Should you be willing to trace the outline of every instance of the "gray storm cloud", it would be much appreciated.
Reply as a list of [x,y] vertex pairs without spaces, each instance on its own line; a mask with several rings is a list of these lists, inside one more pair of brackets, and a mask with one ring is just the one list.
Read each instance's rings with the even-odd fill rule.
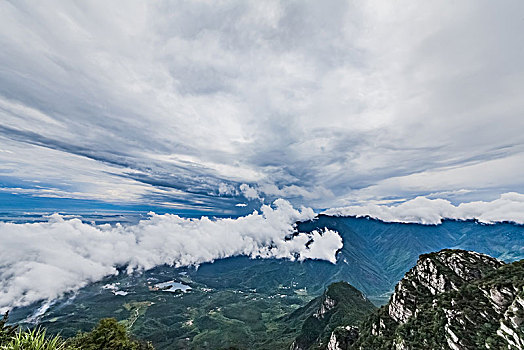
[[455,203],[467,200],[487,200],[509,191],[524,193],[524,100],[521,93],[524,82],[524,3],[520,1],[478,1],[401,2],[379,1],[224,1],[211,3],[200,1],[50,2],[0,2],[0,180],[4,192],[31,195],[156,205],[216,212],[242,210],[234,205],[243,200],[286,198],[295,204],[321,208],[353,205],[394,198],[408,198],[439,192]]
[[134,225],[126,226],[117,225],[112,227],[108,225],[95,226],[84,223],[78,219],[66,220],[58,214],[51,215],[48,222],[20,224],[0,222],[0,312],[15,306],[27,305],[38,300],[53,300],[66,292],[76,290],[89,283],[117,273],[117,267],[127,267],[128,272],[150,269],[159,265],[189,266],[237,255],[264,258],[279,258],[295,260],[320,259],[335,262],[335,254],[342,246],[342,240],[338,233],[329,230],[298,233],[294,229],[297,221],[312,219],[316,214],[309,208],[294,209],[286,200],[276,200],[273,206],[263,206],[260,211],[235,219],[186,219],[173,215],[155,215]]

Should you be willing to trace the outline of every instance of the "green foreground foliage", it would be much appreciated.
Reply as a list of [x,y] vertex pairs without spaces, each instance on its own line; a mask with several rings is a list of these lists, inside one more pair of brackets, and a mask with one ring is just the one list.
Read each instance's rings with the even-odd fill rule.
[[0,321],[0,346],[1,346],[15,336],[15,334],[17,326],[9,325],[7,325],[8,319],[8,312],[6,312],[2,319]]
[[154,348],[150,343],[137,340],[131,339],[125,327],[113,318],[107,318],[101,320],[95,328],[89,332],[80,333],[66,342],[71,349],[92,350],[153,350]]
[[34,328],[36,329],[24,331],[20,330],[10,337],[6,339],[0,347],[1,350],[63,350],[67,349],[65,341],[59,336],[48,337],[45,330],[40,328]]
[[52,336],[47,336],[45,329],[39,328],[23,330],[16,327],[7,325],[8,319],[8,314],[6,313],[0,323],[0,350],[104,350],[154,350],[153,346],[148,342],[132,339],[129,335],[125,326],[119,323],[113,318],[108,318],[100,320],[97,326],[91,332],[81,332],[69,339],[64,339],[58,335]]

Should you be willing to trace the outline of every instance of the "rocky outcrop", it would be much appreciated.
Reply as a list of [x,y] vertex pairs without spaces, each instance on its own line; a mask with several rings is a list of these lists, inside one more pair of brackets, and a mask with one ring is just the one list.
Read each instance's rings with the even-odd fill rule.
[[517,349],[524,349],[524,288],[520,290],[506,287],[503,287],[503,293],[500,291],[493,292],[493,288],[490,289],[490,299],[492,302],[493,307],[501,317],[500,320],[500,325],[496,333],[505,340],[510,347]]
[[452,290],[457,290],[464,285],[472,281],[480,279],[503,265],[504,263],[494,258],[479,253],[457,250],[444,250],[437,253],[422,255],[414,268],[413,267],[397,285],[388,305],[388,313],[391,318],[400,324],[404,323],[411,317],[417,314],[418,306],[421,302],[420,297],[425,301],[428,295],[434,296]]
[[313,316],[319,319],[323,319],[326,314],[326,313],[334,308],[336,304],[335,300],[326,295],[324,297],[319,309],[313,315]]
[[364,323],[359,338],[351,349],[398,349],[407,350],[423,348],[430,349],[524,349],[524,260],[509,265],[486,255],[460,250],[445,250],[435,253],[422,255],[417,263],[398,284],[388,304],[381,308]]
[[335,328],[331,334],[329,342],[327,346],[327,350],[345,350],[355,342],[358,338],[359,334],[358,327],[354,326],[346,326],[344,327],[339,327]]

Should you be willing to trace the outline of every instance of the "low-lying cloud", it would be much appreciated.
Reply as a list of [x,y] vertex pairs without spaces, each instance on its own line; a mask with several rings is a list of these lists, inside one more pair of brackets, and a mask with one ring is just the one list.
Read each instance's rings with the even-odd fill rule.
[[294,260],[319,259],[335,262],[337,250],[342,249],[342,240],[338,233],[329,230],[300,233],[296,231],[295,222],[314,218],[315,214],[311,208],[294,209],[286,200],[276,200],[272,206],[264,205],[260,211],[235,219],[212,219],[205,217],[197,219],[188,219],[173,215],[161,215],[151,214],[150,218],[131,226],[89,225],[78,219],[66,220],[58,214],[52,215],[47,222],[19,224],[0,222],[0,312],[12,307],[26,305],[39,300],[54,299],[69,291],[77,290],[87,284],[118,273],[117,267],[127,266],[127,271],[146,270],[159,265],[189,266],[237,255],[265,258],[281,258]]
[[512,192],[503,194],[498,199],[491,201],[478,201],[463,203],[455,206],[449,201],[442,199],[430,199],[422,196],[405,202],[401,204],[389,206],[385,205],[374,205],[352,206],[328,209],[324,214],[335,216],[355,216],[359,217],[368,216],[388,222],[394,222],[417,223],[429,225],[440,224],[443,219],[468,220],[477,220],[483,223],[508,222],[512,222],[520,224],[524,224],[524,195],[518,193]]

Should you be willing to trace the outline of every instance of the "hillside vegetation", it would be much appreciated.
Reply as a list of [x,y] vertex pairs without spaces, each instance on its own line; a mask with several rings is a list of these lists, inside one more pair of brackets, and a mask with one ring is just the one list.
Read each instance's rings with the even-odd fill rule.
[[297,310],[283,320],[290,323],[295,323],[302,322],[302,329],[291,346],[292,350],[321,349],[328,343],[331,334],[337,326],[342,324],[348,326],[356,326],[366,318],[376,307],[358,290],[346,282],[338,282],[330,285],[324,293],[320,296],[311,301],[308,305]]

